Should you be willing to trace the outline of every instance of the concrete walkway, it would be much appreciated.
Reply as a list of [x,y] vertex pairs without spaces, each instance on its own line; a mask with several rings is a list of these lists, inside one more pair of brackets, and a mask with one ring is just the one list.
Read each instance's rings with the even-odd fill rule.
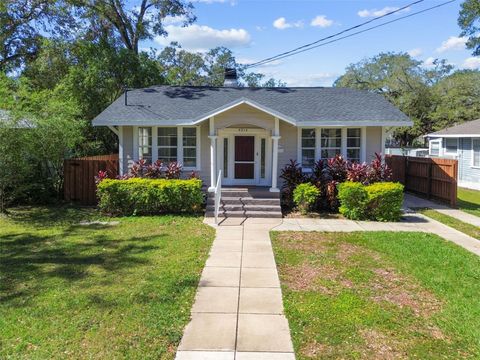
[[480,227],[480,217],[467,213],[461,210],[451,208],[445,205],[434,202],[426,199],[420,198],[411,194],[405,194],[404,206],[408,208],[430,208],[435,210],[441,213],[452,217],[464,222],[475,226]]
[[412,231],[433,233],[455,243],[480,257],[480,241],[420,214],[406,214],[399,223],[386,223],[332,219],[293,218],[277,219],[228,219],[219,226],[212,225],[213,218],[204,221],[216,228],[216,237],[201,277],[195,302],[192,308],[192,319],[185,329],[176,357],[177,360],[295,360],[288,322],[283,313],[281,289],[269,235],[269,231],[310,231],[333,232],[374,231]]
[[431,233],[436,234],[445,239],[451,241],[480,257],[480,241],[461,232],[423,215],[414,213],[404,215],[401,222],[395,223],[388,223],[364,221],[359,221],[332,219],[312,219],[308,218],[290,219],[283,219],[283,223],[271,229],[274,231],[309,231],[332,232],[374,231],[411,231]]
[[195,302],[192,309],[192,318],[185,330],[176,356],[176,360],[295,360],[287,318],[283,314],[281,289],[269,235],[270,229],[280,224],[282,219],[244,219],[229,219],[220,226],[216,226],[216,236],[210,254],[200,280]]

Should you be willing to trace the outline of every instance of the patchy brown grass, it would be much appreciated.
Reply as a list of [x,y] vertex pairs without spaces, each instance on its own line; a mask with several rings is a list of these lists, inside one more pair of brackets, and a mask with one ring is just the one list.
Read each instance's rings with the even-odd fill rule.
[[[358,242],[344,241],[352,234],[338,234],[314,232],[282,232],[275,235],[274,243],[278,259],[279,273],[286,297],[285,309],[294,308],[296,315],[303,314],[304,318],[301,324],[300,340],[296,339],[297,358],[302,359],[333,358],[390,359],[404,359],[412,357],[412,348],[421,353],[440,344],[445,348],[455,343],[452,336],[444,331],[437,323],[438,316],[444,311],[445,302],[432,292],[422,286],[416,278],[400,270],[383,253],[364,246]],[[467,350],[462,356],[469,356]]]

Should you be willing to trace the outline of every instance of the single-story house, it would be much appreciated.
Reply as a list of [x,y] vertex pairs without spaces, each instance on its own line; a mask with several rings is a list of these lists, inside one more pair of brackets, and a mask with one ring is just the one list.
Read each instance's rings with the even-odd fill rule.
[[480,119],[472,121],[467,122],[454,126],[426,135],[429,142],[429,155],[433,157],[453,158],[458,159],[458,186],[480,190]]
[[223,185],[261,186],[270,188],[270,192],[278,192],[280,170],[292,159],[298,160],[304,171],[309,172],[316,160],[330,158],[339,153],[349,160],[362,162],[371,160],[375,153],[384,153],[385,127],[412,126],[411,120],[381,95],[359,90],[344,88],[310,87],[252,88],[235,86],[235,79],[228,73],[226,85],[222,87],[162,86],[130,90],[115,101],[93,120],[93,126],[107,126],[119,136],[120,173],[125,173],[132,162],[142,158],[152,162],[157,160],[181,162],[186,171],[195,170],[212,190],[221,169]]

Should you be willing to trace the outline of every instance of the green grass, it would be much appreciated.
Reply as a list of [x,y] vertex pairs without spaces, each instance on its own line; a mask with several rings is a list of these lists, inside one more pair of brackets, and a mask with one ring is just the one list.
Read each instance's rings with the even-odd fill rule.
[[480,216],[480,191],[473,190],[462,188],[457,188],[457,197],[458,199],[457,204],[460,210],[462,210],[477,216]]
[[417,209],[418,212],[440,222],[444,224],[462,232],[470,236],[480,240],[480,228],[476,226],[469,224],[457,219],[447,215],[441,213],[435,210],[431,209]]
[[200,217],[170,216],[106,219],[110,221],[119,221],[118,225],[102,225],[78,226],[80,220],[101,218],[91,209],[59,208],[36,208],[12,212],[8,218],[0,218],[0,359],[121,359],[173,359],[185,325],[188,321],[196,287],[214,235],[214,230],[203,225]]
[[336,359],[383,358],[454,359],[480,357],[480,258],[453,244],[431,234],[415,233],[371,232],[334,234],[316,233],[283,232],[272,234],[275,255],[281,280],[286,315],[289,321],[297,359],[326,358]]

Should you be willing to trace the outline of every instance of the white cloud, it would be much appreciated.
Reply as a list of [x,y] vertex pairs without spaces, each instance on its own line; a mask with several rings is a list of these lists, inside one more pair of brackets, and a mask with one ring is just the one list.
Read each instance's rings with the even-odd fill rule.
[[415,49],[412,49],[406,52],[412,57],[416,57],[420,56],[423,52],[422,49],[418,48],[413,48]]
[[[368,17],[376,17],[383,16],[390,12],[395,11],[399,9],[399,7],[392,7],[388,6],[381,9],[366,9],[358,11],[357,15],[363,18]],[[409,7],[406,8],[396,13],[397,14],[410,11]]]
[[299,21],[291,23],[287,22],[285,17],[280,17],[273,22],[273,26],[276,28],[281,30],[289,28],[294,28],[292,27],[298,28],[303,27],[303,21]]
[[331,86],[336,79],[337,79],[339,75],[335,73],[325,72],[323,73],[316,73],[308,75],[298,76],[298,75],[290,77],[284,77],[278,74],[278,78],[287,83],[287,86],[304,86],[308,87],[317,86]]
[[166,16],[163,20],[163,24],[164,26],[169,25],[179,25],[184,23],[187,21],[187,17],[185,15],[181,15],[179,16]]
[[[247,58],[240,57],[236,59],[237,63],[244,65],[251,64],[256,62],[260,60],[257,59]],[[269,62],[258,66],[258,68],[274,67],[279,65],[283,63],[283,61],[279,60],[274,60]]]
[[225,46],[229,48],[244,47],[250,44],[251,40],[250,34],[245,29],[215,29],[208,26],[203,26],[195,24],[187,27],[172,25],[165,26],[165,30],[169,33],[167,37],[163,37],[159,36],[155,37],[155,42],[161,45],[165,46],[169,45],[172,41],[178,42],[185,49],[191,51],[199,51],[201,52],[219,46]]
[[435,50],[440,53],[447,51],[454,50],[461,50],[465,48],[465,45],[467,41],[467,37],[460,37],[450,36],[446,41],[442,42],[441,46]]
[[475,70],[476,69],[480,69],[480,57],[470,57],[466,59],[465,60],[463,63],[463,67],[467,69]]
[[330,19],[329,19],[324,15],[318,15],[311,21],[310,25],[312,26],[325,28],[330,26],[333,25],[334,21]]
[[423,66],[429,68],[427,67],[431,67],[435,66],[435,65],[434,61],[435,63],[436,58],[432,57],[429,57],[423,61]]

